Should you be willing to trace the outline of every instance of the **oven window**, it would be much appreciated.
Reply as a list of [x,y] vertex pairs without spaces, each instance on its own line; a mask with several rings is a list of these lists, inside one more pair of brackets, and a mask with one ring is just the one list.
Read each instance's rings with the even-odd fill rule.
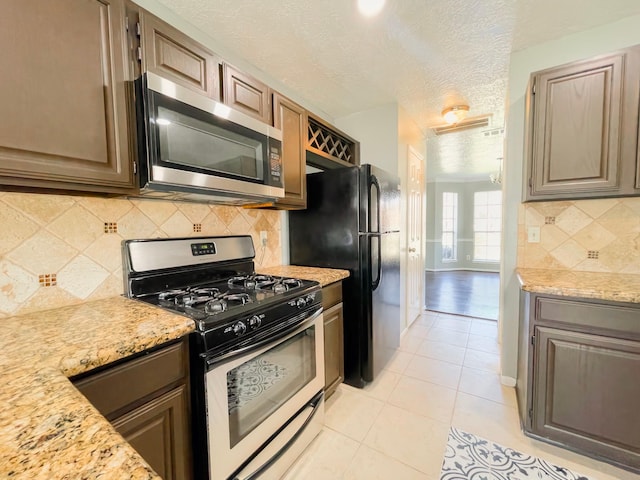
[[232,448],[264,420],[316,377],[315,327],[311,327],[258,356],[251,359],[227,373],[228,410],[231,448]]
[[163,106],[158,106],[155,122],[158,133],[160,160],[167,163],[184,165],[207,171],[220,172],[236,177],[241,177],[259,180],[263,180],[263,163],[265,142],[244,134],[244,128],[226,121],[225,125],[217,125],[215,116],[211,115],[211,123]]

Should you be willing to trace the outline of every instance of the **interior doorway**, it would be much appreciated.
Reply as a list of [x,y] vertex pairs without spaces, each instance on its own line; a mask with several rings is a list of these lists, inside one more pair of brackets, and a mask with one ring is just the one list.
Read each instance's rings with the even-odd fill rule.
[[432,239],[426,265],[425,282],[425,303],[427,310],[494,320],[498,320],[499,306],[499,276],[501,241],[502,193],[499,186],[487,180],[459,182],[438,182],[433,185],[433,200],[427,204],[433,207],[427,211],[427,237]]

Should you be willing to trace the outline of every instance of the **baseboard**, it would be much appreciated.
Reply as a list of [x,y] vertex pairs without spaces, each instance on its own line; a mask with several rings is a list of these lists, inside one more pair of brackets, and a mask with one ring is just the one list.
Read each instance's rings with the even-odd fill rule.
[[515,387],[516,385],[516,378],[511,377],[507,376],[501,376],[501,381],[502,385],[509,387]]

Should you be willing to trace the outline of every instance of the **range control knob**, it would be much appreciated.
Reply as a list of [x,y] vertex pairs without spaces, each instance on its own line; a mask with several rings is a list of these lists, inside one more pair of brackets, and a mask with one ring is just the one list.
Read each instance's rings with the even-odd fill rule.
[[248,324],[251,329],[257,329],[261,324],[261,319],[256,315],[254,315],[248,320]]
[[311,304],[315,299],[315,296],[313,295],[308,295],[306,298],[306,302],[307,304]]
[[244,322],[240,321],[237,321],[233,326],[233,332],[236,336],[240,336],[244,334],[246,332],[247,328],[247,327]]
[[297,308],[301,309],[305,307],[307,305],[307,301],[306,299],[301,297],[296,300],[296,304]]

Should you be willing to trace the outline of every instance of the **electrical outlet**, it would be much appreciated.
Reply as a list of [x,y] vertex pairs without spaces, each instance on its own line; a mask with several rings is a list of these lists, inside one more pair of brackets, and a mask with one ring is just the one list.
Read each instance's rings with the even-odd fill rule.
[[527,230],[528,243],[540,243],[540,227],[538,226],[530,226]]
[[467,261],[471,260],[471,255],[466,255],[466,260],[469,260]]
[[268,240],[267,231],[259,231],[261,244],[262,246],[266,246],[267,244],[267,238]]

